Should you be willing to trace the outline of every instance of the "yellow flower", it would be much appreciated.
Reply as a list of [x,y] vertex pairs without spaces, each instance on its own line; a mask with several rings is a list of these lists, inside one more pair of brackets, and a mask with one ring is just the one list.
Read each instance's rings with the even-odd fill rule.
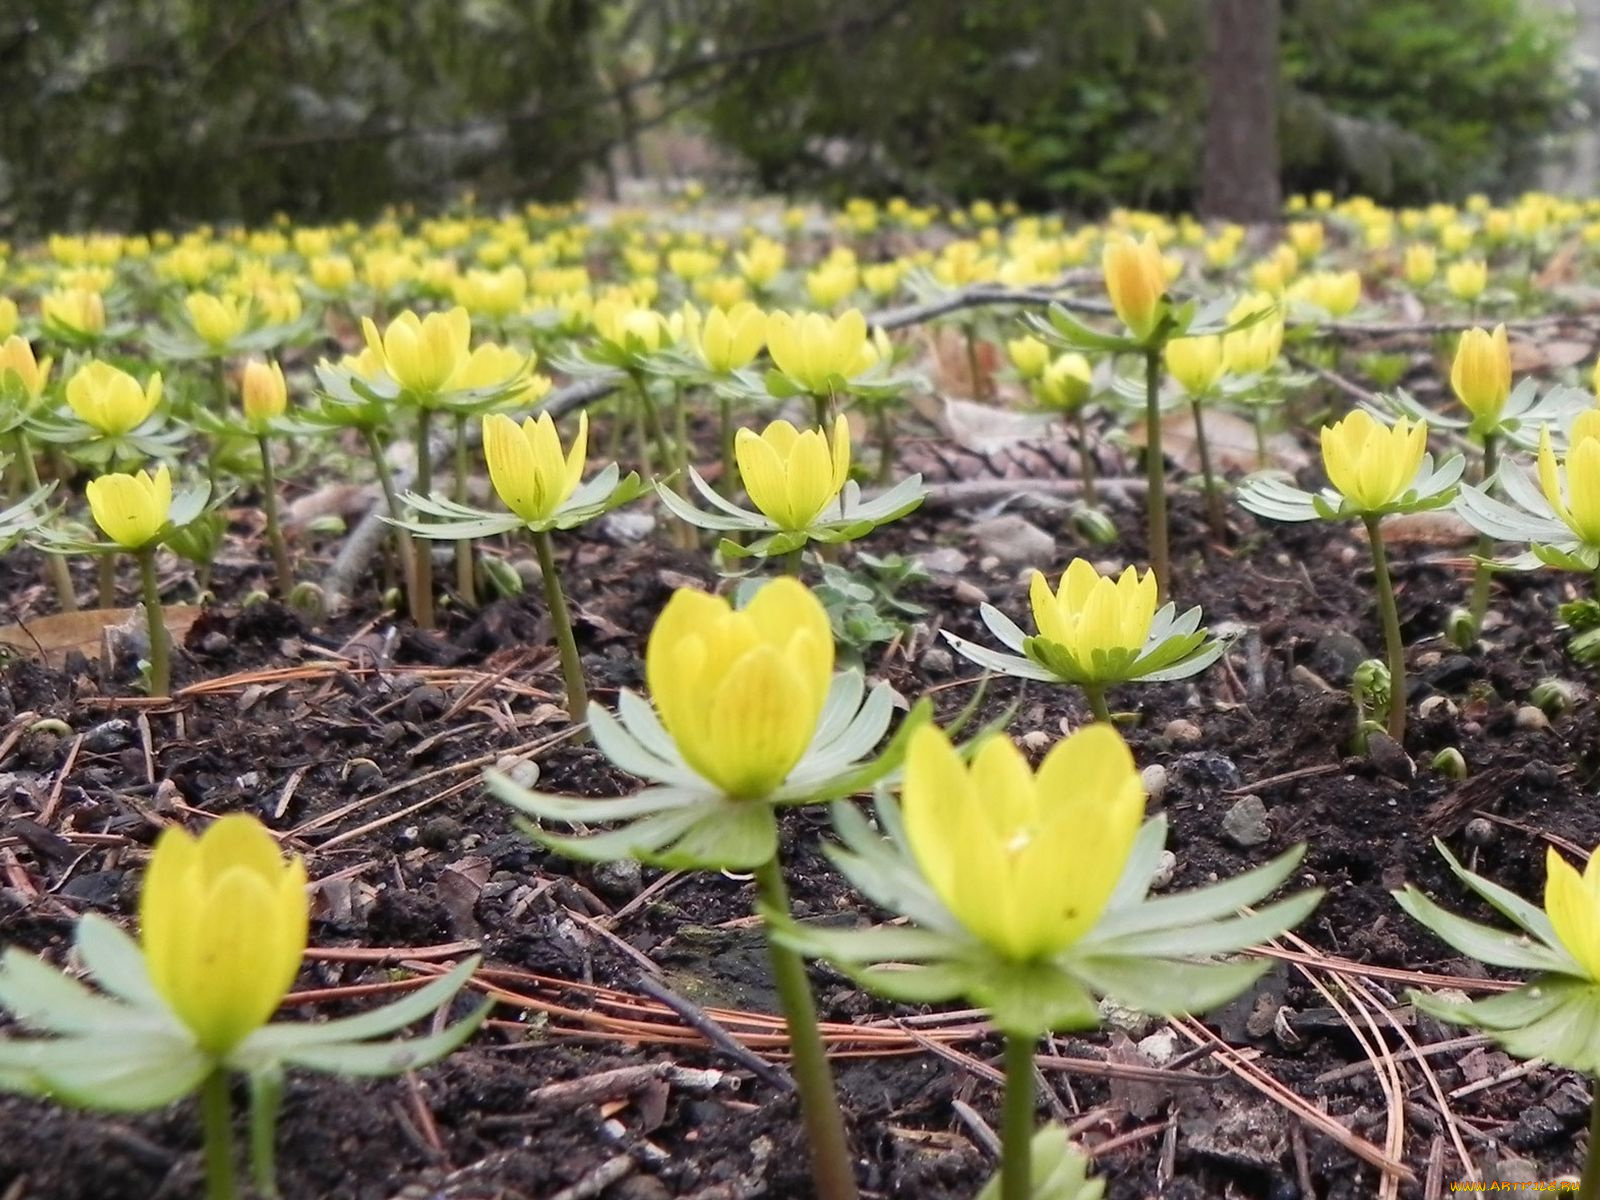
[[609,297],[596,302],[593,307],[592,318],[594,327],[604,341],[623,349],[651,353],[661,349],[670,339],[670,330],[666,320],[661,314],[651,309],[637,306],[629,300]]
[[751,241],[746,251],[735,255],[736,264],[746,280],[759,289],[771,283],[783,269],[786,263],[787,251],[783,243],[758,236]]
[[471,331],[469,313],[459,305],[446,312],[436,312],[420,319],[411,309],[403,312],[391,322],[381,336],[371,318],[363,318],[362,325],[367,347],[382,361],[388,373],[402,389],[420,397],[438,394],[467,357]]
[[1107,243],[1102,254],[1103,274],[1114,310],[1136,339],[1143,341],[1150,337],[1161,318],[1161,304],[1166,288],[1165,266],[1159,247],[1151,234],[1139,242],[1127,235],[1119,235]]
[[331,294],[341,294],[351,287],[355,279],[355,267],[350,259],[343,255],[323,255],[311,259],[308,267],[311,280],[316,287]]
[[14,377],[27,400],[37,400],[48,381],[53,361],[49,356],[37,361],[30,343],[18,336],[11,334],[0,345],[0,391],[4,391],[9,379]]
[[464,307],[474,314],[484,316],[494,320],[502,320],[521,309],[527,290],[527,276],[519,266],[511,265],[496,271],[471,270],[453,282],[453,296],[455,303]]
[[1145,645],[1158,603],[1158,588],[1153,570],[1141,576],[1130,564],[1116,580],[1100,575],[1086,559],[1075,558],[1064,572],[1054,593],[1042,571],[1034,571],[1030,585],[1030,603],[1040,639],[1050,644],[1041,650],[1046,659],[1062,654],[1064,673],[1094,681],[1116,682]]
[[688,340],[706,367],[719,374],[728,374],[749,365],[760,351],[766,336],[766,317],[754,304],[741,303],[726,311],[716,307],[708,313],[703,323],[690,323],[688,330]]
[[[1284,322],[1281,312],[1274,312],[1246,328],[1224,335],[1224,357],[1227,371],[1243,375],[1259,374],[1268,370],[1275,364],[1281,352],[1284,333]],[[1230,311],[1227,318],[1230,323],[1242,320],[1258,312],[1276,307],[1273,297],[1264,292],[1243,297]]]
[[748,429],[739,429],[735,447],[740,476],[753,504],[782,530],[807,530],[839,493],[848,477],[851,451],[848,422],[842,414],[835,421],[831,442],[819,428],[800,432],[787,420],[775,420],[759,435]]
[[1047,958],[1069,948],[1096,925],[1115,889],[1144,817],[1145,795],[1141,779],[1122,737],[1107,725],[1089,725],[1050,750],[1035,775],[1007,736],[995,734],[984,741],[969,764],[963,762],[940,729],[924,725],[912,735],[907,755],[903,802],[906,837],[919,869],[940,899],[970,933],[1011,960],[1023,962]]
[[1600,982],[1600,847],[1589,859],[1581,875],[1551,846],[1547,851],[1547,881],[1544,896],[1544,907],[1558,940],[1577,962],[1591,981]]
[[104,301],[98,292],[76,289],[67,289],[48,293],[40,301],[41,316],[47,323],[57,325],[71,332],[86,335],[97,335],[104,331],[106,320]]
[[858,287],[860,272],[854,261],[831,260],[820,265],[805,276],[805,285],[811,302],[821,308],[831,309],[847,298]]
[[720,255],[709,250],[690,248],[682,248],[668,251],[667,263],[670,273],[689,282],[710,274],[720,266],[721,260]]
[[155,539],[167,519],[172,499],[172,489],[169,469],[163,463],[153,477],[143,471],[133,474],[106,474],[86,484],[86,494],[94,520],[105,535],[128,550],[141,550]]
[[231,295],[219,296],[197,291],[187,296],[184,303],[191,325],[198,336],[212,349],[221,349],[245,331],[249,323],[250,303]]
[[140,899],[141,942],[152,985],[192,1032],[203,1051],[223,1057],[270,1018],[295,980],[307,943],[309,910],[304,866],[297,857],[285,861],[272,837],[254,817],[236,813],[218,819],[197,839],[173,827],[160,836],[151,858]]
[[646,648],[646,673],[651,695],[665,727],[688,765],[732,799],[763,799],[776,791],[800,760],[813,737],[832,680],[834,643],[826,611],[806,586],[787,576],[763,585],[745,609],[734,612],[723,598],[691,589],[678,589],[655,622]]
[[1358,306],[1361,296],[1361,276],[1354,270],[1342,272],[1318,272],[1300,279],[1291,289],[1291,295],[1315,306],[1334,317],[1346,316]]
[[1223,340],[1220,334],[1176,339],[1166,344],[1164,355],[1167,370],[1185,391],[1192,395],[1201,395],[1214,387],[1226,369]]
[[1412,425],[1403,417],[1392,427],[1387,427],[1359,408],[1336,424],[1321,428],[1321,446],[1325,469],[1333,486],[1361,512],[1375,512],[1397,500],[1412,485],[1426,451],[1428,427],[1424,420]]
[[77,416],[101,434],[112,437],[126,434],[141,425],[153,412],[162,394],[161,375],[154,372],[142,389],[133,376],[105,362],[92,360],[77,370],[66,384],[66,400]]
[[565,456],[551,416],[543,412],[537,418],[527,417],[521,426],[503,413],[484,416],[482,428],[484,450],[491,481],[497,494],[510,510],[530,524],[548,520],[579,486],[586,463],[588,427],[587,413],[580,413],[577,433]]
[[247,421],[258,428],[283,414],[287,407],[287,393],[283,373],[278,363],[249,360],[244,367],[241,381],[242,407]]
[[1437,271],[1437,255],[1432,247],[1424,243],[1413,243],[1406,248],[1403,265],[1404,278],[1411,286],[1420,288],[1432,281]]
[[484,343],[475,349],[461,361],[442,389],[448,392],[512,388],[530,369],[530,358],[512,348],[494,343]]
[[1007,354],[1013,365],[1025,381],[1039,378],[1045,372],[1051,361],[1050,348],[1043,342],[1031,336],[1024,336],[1006,341]]
[[1060,355],[1049,364],[1034,385],[1034,394],[1039,403],[1064,412],[1074,410],[1087,400],[1090,394],[1092,381],[1092,368],[1086,356],[1073,352]]
[[794,315],[779,310],[767,315],[766,337],[769,353],[778,369],[812,394],[829,394],[836,378],[848,379],[874,366],[879,360],[879,351],[869,338],[865,319],[858,309],[850,309],[836,319],[816,312]]
[[870,264],[862,269],[862,283],[866,290],[879,299],[886,299],[899,288],[904,272],[903,266],[897,262]]
[[1469,303],[1476,300],[1487,287],[1487,266],[1482,260],[1470,259],[1453,263],[1446,269],[1446,285],[1451,294],[1458,299]]
[[15,334],[19,321],[19,311],[16,302],[8,297],[0,296],[0,338],[9,339]]
[[1287,239],[1301,259],[1310,259],[1315,257],[1323,250],[1325,238],[1325,227],[1320,220],[1309,220],[1290,223],[1286,228]]
[[1600,546],[1600,410],[1588,410],[1579,415],[1570,432],[1568,449],[1559,468],[1547,427],[1541,430],[1538,464],[1538,474],[1543,494],[1558,516],[1583,543]]
[[1511,388],[1511,362],[1505,325],[1500,323],[1491,334],[1480,328],[1469,329],[1461,336],[1451,370],[1450,381],[1457,398],[1480,420],[1492,423],[1497,420],[1509,396]]

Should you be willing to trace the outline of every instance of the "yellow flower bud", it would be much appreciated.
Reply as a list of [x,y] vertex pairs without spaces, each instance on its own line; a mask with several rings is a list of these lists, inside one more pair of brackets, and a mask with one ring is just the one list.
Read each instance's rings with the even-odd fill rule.
[[1432,246],[1424,243],[1414,243],[1406,247],[1403,265],[1404,278],[1413,287],[1419,288],[1425,286],[1433,280],[1437,270],[1437,256]]
[[97,335],[105,331],[106,319],[104,300],[98,292],[78,289],[67,289],[48,293],[40,301],[41,316],[47,324],[57,325],[73,333],[84,335]]
[[162,464],[153,477],[143,471],[131,475],[118,473],[103,475],[88,483],[85,490],[93,518],[104,534],[119,545],[131,550],[142,550],[157,537],[166,521],[173,500],[169,468]]
[[16,302],[8,297],[0,296],[0,339],[9,339],[16,331],[19,321],[19,311]]
[[1140,242],[1126,235],[1118,235],[1108,242],[1102,253],[1103,274],[1114,310],[1136,339],[1143,341],[1149,338],[1156,328],[1162,315],[1162,302],[1166,289],[1165,265],[1159,248],[1153,236],[1148,235]]
[[603,340],[615,346],[637,352],[653,353],[669,342],[669,331],[666,320],[661,314],[651,309],[639,307],[630,300],[609,297],[596,302],[593,307],[592,318],[595,329]]
[[1046,645],[1034,647],[1034,652],[1062,677],[1089,682],[1117,683],[1144,647],[1157,608],[1158,592],[1153,570],[1141,575],[1130,565],[1116,580],[1101,576],[1087,560],[1073,559],[1053,592],[1044,573],[1035,570],[1030,585],[1030,602],[1039,637]]
[[1600,982],[1600,849],[1591,855],[1581,875],[1551,846],[1547,851],[1547,880],[1544,895],[1544,908],[1557,939],[1584,971],[1591,981]]
[[520,310],[527,292],[527,276],[519,266],[511,265],[496,271],[471,270],[454,281],[452,290],[455,303],[465,308],[472,314],[495,320],[502,320]]
[[1424,420],[1412,425],[1404,417],[1388,428],[1359,408],[1339,422],[1321,429],[1321,446],[1325,470],[1333,486],[1361,512],[1368,513],[1382,509],[1401,497],[1414,481],[1426,450],[1428,427]]
[[728,310],[712,309],[701,324],[691,329],[688,340],[704,365],[718,374],[728,374],[749,365],[760,351],[765,340],[767,323],[765,314],[753,304],[741,303]]
[[342,294],[352,286],[355,280],[355,267],[350,259],[343,255],[324,255],[313,258],[309,263],[309,274],[315,286],[325,292],[336,295]]
[[690,248],[671,250],[667,256],[668,269],[674,275],[686,281],[692,281],[713,273],[721,264],[721,256],[711,251]]
[[1073,351],[1056,357],[1045,369],[1033,387],[1035,397],[1041,405],[1064,412],[1075,410],[1089,398],[1092,382],[1092,368],[1086,357]]
[[786,420],[772,421],[760,435],[749,429],[740,429],[735,440],[735,451],[741,478],[753,504],[782,530],[798,531],[809,528],[836,497],[848,478],[851,452],[848,422],[842,414],[835,421],[831,441],[818,429],[800,432]]
[[766,336],[768,351],[778,369],[801,387],[814,394],[827,395],[837,379],[848,379],[869,369],[879,361],[879,352],[869,338],[865,319],[858,309],[850,309],[836,319],[817,312],[795,315],[780,311],[768,314]]
[[820,308],[832,309],[847,298],[858,287],[860,272],[855,263],[836,260],[824,263],[807,274],[805,278],[806,289],[811,302]]
[[1110,900],[1144,818],[1144,787],[1129,750],[1112,727],[1096,724],[1081,729],[1049,751],[1036,775],[1006,735],[990,735],[967,764],[937,727],[923,726],[912,735],[907,754],[903,802],[906,837],[919,870],[948,909],[972,935],[1012,960],[1024,962],[1047,958],[1073,945],[1095,926]]
[[1491,423],[1497,420],[1509,396],[1511,387],[1511,362],[1505,325],[1500,323],[1491,334],[1480,328],[1468,330],[1460,337],[1449,380],[1457,398],[1480,421]]
[[198,292],[186,296],[184,304],[192,327],[201,340],[214,350],[223,348],[244,332],[249,325],[250,303],[231,295],[221,296]]
[[1007,354],[1013,365],[1024,380],[1033,380],[1039,378],[1051,363],[1051,350],[1045,343],[1031,336],[1023,336],[1006,341]]
[[482,419],[483,444],[491,482],[498,496],[512,512],[530,524],[546,521],[569,499],[580,483],[586,463],[588,427],[587,413],[580,413],[578,431],[568,451],[564,454],[551,415],[542,412],[537,419],[529,417],[520,426],[505,414],[490,414]]
[[763,799],[778,789],[802,757],[814,734],[832,680],[834,645],[826,610],[804,584],[785,576],[763,585],[744,610],[734,611],[723,598],[691,589],[678,589],[663,610],[650,634],[646,654],[647,680],[658,714],[684,760],[700,775],[734,799]]
[[50,356],[36,361],[31,345],[19,336],[11,334],[0,345],[0,393],[12,386],[19,387],[24,397],[30,401],[38,399],[47,384],[52,365]]
[[870,264],[861,271],[862,284],[871,295],[880,299],[885,299],[893,295],[899,288],[904,274],[904,268],[899,262]]
[[[1270,369],[1276,362],[1281,352],[1284,333],[1284,322],[1281,312],[1275,312],[1243,329],[1224,335],[1224,356],[1227,372],[1242,375],[1260,374]],[[1240,321],[1255,313],[1275,308],[1274,298],[1264,292],[1243,297],[1228,313],[1229,323]]]
[[77,370],[66,384],[66,400],[75,414],[102,435],[112,437],[126,434],[141,425],[153,412],[161,397],[162,385],[160,373],[153,373],[143,388],[133,376],[105,362],[93,359]]
[[1198,396],[1211,390],[1221,378],[1226,368],[1223,340],[1220,334],[1176,339],[1166,344],[1164,355],[1167,370],[1181,387],[1192,396]]
[[1600,410],[1592,410],[1580,414],[1569,436],[1569,447],[1559,467],[1551,442],[1548,427],[1541,430],[1538,460],[1538,474],[1543,494],[1561,521],[1569,527],[1580,541],[1590,546],[1600,546]]
[[746,280],[757,288],[763,288],[770,284],[785,267],[787,255],[786,247],[782,243],[759,237],[752,240],[747,250],[735,256],[735,262]]
[[1342,272],[1320,272],[1304,277],[1291,288],[1291,295],[1315,306],[1333,317],[1346,316],[1358,306],[1361,296],[1361,276],[1354,270]]
[[1308,220],[1290,223],[1286,228],[1287,239],[1301,259],[1312,259],[1323,251],[1325,240],[1325,227],[1320,220]]
[[1453,263],[1446,269],[1446,284],[1448,289],[1455,298],[1469,303],[1475,301],[1485,289],[1487,284],[1487,266],[1482,260],[1470,259]]
[[458,306],[446,312],[436,312],[419,319],[411,309],[403,312],[389,324],[381,336],[371,318],[363,318],[363,330],[367,346],[383,363],[388,373],[402,389],[417,396],[430,397],[438,394],[467,358],[471,331],[468,310]]
[[250,360],[244,366],[241,382],[242,408],[247,421],[254,427],[262,427],[285,412],[287,407],[287,393],[283,373],[278,363]]
[[160,836],[151,858],[140,899],[140,939],[151,983],[175,1014],[189,1027],[201,1049],[223,1057],[270,1018],[295,980],[307,945],[309,909],[304,866],[297,857],[284,861],[273,838],[254,817],[236,813],[218,819],[197,839],[174,827]]

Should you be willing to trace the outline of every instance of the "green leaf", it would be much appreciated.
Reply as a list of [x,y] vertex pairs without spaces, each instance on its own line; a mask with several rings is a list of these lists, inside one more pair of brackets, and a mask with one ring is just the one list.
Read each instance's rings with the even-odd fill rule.
[[[1030,1187],[1029,1200],[1102,1200],[1105,1190],[1105,1182],[1088,1178],[1089,1161],[1072,1143],[1067,1131],[1058,1125],[1048,1125],[1038,1130],[1033,1136],[1030,1147]],[[998,1171],[977,1196],[976,1200],[1001,1200],[1001,1178]]]
[[471,1037],[486,1017],[494,1002],[486,1000],[465,1018],[437,1033],[420,1038],[378,1043],[339,1043],[301,1047],[293,1046],[285,1048],[283,1056],[285,1062],[326,1073],[350,1076],[382,1076],[397,1075],[435,1062],[445,1057]]
[[1492,928],[1458,916],[1439,906],[1412,885],[1392,894],[1397,904],[1406,912],[1459,952],[1490,965],[1522,970],[1576,974],[1578,969],[1571,959],[1526,936]]
[[46,1096],[76,1107],[115,1112],[139,1112],[160,1108],[194,1091],[214,1063],[191,1042],[175,1034],[128,1037],[124,1034],[47,1040],[0,1042],[0,1085],[19,1085],[16,1090]]
[[967,995],[988,1009],[991,1023],[1004,1033],[1037,1036],[1050,1031],[1097,1028],[1100,1020],[1097,1002],[1077,977],[1050,962],[1016,963],[992,954],[983,961],[970,965]]
[[167,1005],[151,983],[143,954],[137,944],[119,927],[99,914],[88,913],[79,920],[75,933],[74,948],[100,986],[114,995],[140,1008],[167,1012]]
[[1267,959],[1248,959],[1235,962],[1196,963],[1129,957],[1088,957],[1073,959],[1072,968],[1098,992],[1133,1010],[1160,1016],[1206,1012],[1237,997],[1272,965]]
[[1471,889],[1514,924],[1552,949],[1565,956],[1569,955],[1543,909],[1485,878],[1466,869],[1452,853],[1441,839],[1435,838],[1434,844],[1455,875]]

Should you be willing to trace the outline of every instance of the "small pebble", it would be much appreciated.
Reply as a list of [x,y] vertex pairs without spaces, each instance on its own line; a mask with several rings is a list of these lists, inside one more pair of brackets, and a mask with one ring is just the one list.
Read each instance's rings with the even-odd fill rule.
[[203,637],[200,648],[203,654],[213,657],[218,657],[228,652],[232,646],[232,642],[228,635],[221,631],[212,631]]
[[1425,720],[1437,714],[1452,718],[1459,714],[1459,707],[1447,696],[1435,694],[1424,698],[1418,705],[1418,715]]
[[932,574],[959,575],[967,566],[970,561],[968,555],[953,547],[942,547],[913,556],[916,562],[926,571]]
[[416,688],[407,694],[402,704],[402,713],[406,721],[416,724],[431,720],[441,715],[448,706],[448,698],[442,689],[433,685],[424,685]]
[[504,775],[513,783],[520,787],[531,788],[538,783],[540,776],[540,765],[535,761],[511,755],[504,755],[495,762],[494,770]]
[[987,593],[966,579],[959,579],[954,582],[951,589],[953,598],[960,603],[966,605],[979,605],[988,601]]
[[926,674],[937,677],[950,675],[954,669],[954,659],[951,651],[940,645],[931,645],[919,656],[917,666]]
[[625,901],[635,896],[642,888],[642,868],[638,862],[630,859],[622,859],[596,864],[593,870],[592,881],[596,891],[606,898]]
[[1168,773],[1166,767],[1160,764],[1151,764],[1141,769],[1141,777],[1145,791],[1150,801],[1159,804],[1166,792],[1168,780]]
[[1221,822],[1221,831],[1224,838],[1238,848],[1249,848],[1260,845],[1271,839],[1271,828],[1267,810],[1260,796],[1249,794],[1236,801],[1229,809]]
[[1199,726],[1186,718],[1178,718],[1168,722],[1163,731],[1163,735],[1171,744],[1181,746],[1192,746],[1200,743],[1203,735]]
[[362,793],[379,790],[384,786],[384,777],[381,769],[372,760],[365,758],[359,758],[348,761],[343,772],[343,782],[348,790],[357,793]]
[[1055,550],[1055,540],[1053,536],[1026,519],[1015,514],[1003,514],[988,520],[976,523],[971,530],[972,535],[986,552],[985,563],[989,558],[1010,563],[1035,564],[1052,561]]
[[1023,748],[1030,754],[1043,754],[1052,744],[1053,740],[1050,734],[1042,730],[1030,730],[1021,735],[1019,740]]
[[442,851],[451,847],[460,836],[462,829],[460,822],[449,816],[435,816],[424,823],[418,831],[417,839],[421,845],[433,850]]
[[1482,817],[1477,817],[1468,822],[1464,830],[1466,839],[1470,844],[1482,847],[1490,844],[1496,839],[1496,829],[1492,822]]
[[1159,1067],[1165,1066],[1176,1057],[1179,1049],[1177,1036],[1171,1029],[1163,1029],[1149,1035],[1137,1043],[1138,1051],[1153,1065]]
[[1398,743],[1385,732],[1372,732],[1368,738],[1368,756],[1379,772],[1389,778],[1404,782],[1412,780],[1416,773],[1415,763]]
[[1150,886],[1152,890],[1160,890],[1170,885],[1176,873],[1177,861],[1175,853],[1169,850],[1163,850],[1158,857],[1155,869],[1151,877]]
[[1518,729],[1534,731],[1549,729],[1550,724],[1549,717],[1543,709],[1533,705],[1522,705],[1517,708],[1515,715],[1515,724]]
[[84,736],[83,749],[90,753],[100,754],[113,753],[130,745],[134,742],[136,734],[133,722],[122,718],[114,718],[93,726]]

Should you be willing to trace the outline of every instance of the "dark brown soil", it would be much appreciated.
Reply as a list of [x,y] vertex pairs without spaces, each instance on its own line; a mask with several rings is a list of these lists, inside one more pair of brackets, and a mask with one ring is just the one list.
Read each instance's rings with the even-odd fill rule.
[[[190,633],[175,686],[238,675],[230,684],[146,709],[130,684],[80,660],[59,671],[19,661],[4,676],[0,939],[60,959],[79,913],[131,914],[144,849],[168,820],[242,808],[298,835],[318,890],[313,945],[394,949],[390,963],[313,960],[300,981],[307,991],[386,981],[405,949],[474,942],[493,966],[635,994],[648,962],[666,985],[701,1007],[773,1011],[748,882],[718,874],[684,878],[609,921],[659,875],[578,867],[527,842],[475,782],[481,764],[509,752],[533,752],[545,790],[611,796],[631,786],[592,752],[560,741],[559,680],[541,604],[531,597],[448,618],[442,635],[421,636],[372,615],[308,631],[277,606],[214,609]],[[1486,646],[1461,656],[1437,635],[1464,590],[1464,549],[1410,544],[1394,550],[1415,679],[1409,749],[1419,769],[1348,756],[1352,717],[1339,666],[1357,655],[1335,631],[1379,650],[1366,549],[1352,528],[1262,526],[1235,511],[1231,548],[1201,547],[1199,506],[1186,494],[1177,501],[1177,598],[1245,631],[1225,662],[1189,683],[1121,690],[1112,703],[1140,714],[1127,733],[1142,765],[1162,764],[1179,887],[1234,873],[1303,840],[1310,849],[1298,882],[1326,887],[1327,900],[1299,934],[1318,952],[1371,966],[1482,976],[1400,913],[1386,892],[1412,880],[1458,909],[1487,920],[1453,882],[1429,840],[1438,835],[1501,884],[1537,897],[1547,839],[1600,843],[1600,812],[1591,797],[1598,723],[1588,698],[1544,729],[1519,728],[1514,712],[1542,676],[1585,677],[1566,656],[1553,617],[1570,584],[1553,575],[1501,578]],[[493,1029],[418,1079],[358,1084],[299,1074],[292,1079],[280,1133],[282,1184],[288,1200],[590,1196],[619,1200],[809,1196],[795,1103],[705,1043],[618,1042],[582,1019],[593,992],[541,992],[568,1015],[502,1006]],[[1075,1123],[1090,1147],[1137,1133],[1098,1156],[1113,1197],[1271,1197],[1376,1195],[1377,1171],[1239,1080],[1214,1054],[1178,1064],[1209,1082],[1175,1089],[1054,1071],[1041,1113]],[[957,1109],[996,1121],[998,1090],[951,1055],[913,1053],[838,1061],[865,1191],[899,1200],[969,1200],[993,1167]],[[198,1194],[197,1128],[191,1107],[133,1119],[64,1113],[44,1103],[0,1100],[0,1196],[41,1200],[137,1200]],[[1205,1023],[1261,1070],[1378,1147],[1389,1106],[1357,1036],[1331,1002],[1354,1012],[1334,973],[1280,966],[1255,992]],[[976,672],[936,651],[932,625],[982,640],[972,587],[1020,619],[1027,599],[1019,568],[986,561],[965,517],[922,512],[872,538],[873,553],[957,547],[973,559],[962,576],[917,587],[926,629],[868,664],[911,700],[930,691],[946,717],[970,700]],[[710,578],[702,556],[571,538],[565,573],[597,697],[638,683],[643,634],[674,585]],[[1545,1179],[1577,1167],[1587,1089],[1548,1068],[1478,1088],[1448,1102],[1479,1171],[1522,1157]],[[784,852],[801,914],[836,919],[868,916],[817,852],[826,822],[804,811],[787,818]],[[714,1088],[653,1085],[607,1103],[532,1107],[543,1085],[648,1062],[723,1070]],[[1405,1196],[1421,1196],[1431,1154],[1442,1154],[1441,1180],[1464,1177],[1425,1076],[1403,1062]],[[1081,702],[1067,690],[999,683],[985,705],[1018,705],[1015,737],[1082,720]],[[819,966],[813,974],[824,1018],[847,1022],[901,1015]],[[1496,1052],[1459,1048],[1429,1058],[1445,1095],[1512,1065]],[[1242,850],[1221,833],[1230,805],[1253,790],[1269,810],[1270,840]],[[1405,1009],[1402,983],[1355,979],[1423,1044],[1458,1036]],[[17,612],[40,602],[35,560],[21,552],[0,564]],[[1059,1055],[1128,1061],[1126,1035],[1056,1038]],[[1427,769],[1435,750],[1453,744],[1472,771],[1461,784]],[[564,1191],[619,1155],[631,1165],[606,1191]],[[1114,560],[1142,554],[1138,515],[1125,510]],[[980,1037],[955,1044],[956,1055],[993,1063],[998,1047]],[[251,678],[246,671],[302,667],[297,679]],[[60,718],[72,733],[28,731],[39,717]],[[1061,535],[1054,569],[1082,547]],[[222,594],[253,582],[241,570]]]

